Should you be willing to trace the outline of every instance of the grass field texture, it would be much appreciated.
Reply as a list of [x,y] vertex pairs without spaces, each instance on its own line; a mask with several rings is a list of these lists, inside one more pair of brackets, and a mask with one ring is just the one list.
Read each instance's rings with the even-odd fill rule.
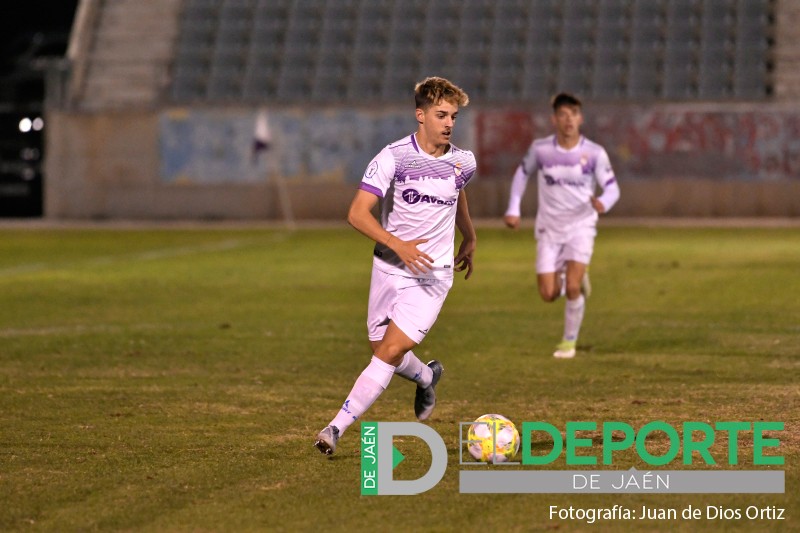
[[[659,228],[601,227],[591,271],[593,286],[575,360],[556,360],[550,355],[563,330],[563,302],[541,303],[535,287],[533,232],[480,227],[475,273],[468,282],[458,277],[436,325],[416,353],[424,360],[439,358],[447,369],[438,388],[439,403],[430,423],[448,446],[448,470],[437,487],[414,497],[360,497],[358,425],[345,434],[333,459],[321,456],[312,446],[314,435],[332,418],[369,357],[365,321],[372,244],[349,227],[323,229],[0,229],[0,531],[701,531],[800,531],[800,231],[796,228]],[[623,494],[463,495],[458,492],[458,423],[491,411],[518,422],[542,420],[562,428],[567,421],[623,421],[636,428],[659,419],[678,427],[685,421],[782,421],[780,452],[787,482],[785,494]],[[617,505],[632,508],[776,507],[785,509],[784,520],[685,520],[587,521],[550,518],[550,505],[588,509]],[[414,385],[396,377],[364,419],[378,421],[413,421]],[[728,440],[720,433],[711,450],[719,465],[692,464],[693,469],[753,469],[752,433],[744,432],[737,467],[727,466]],[[397,478],[416,479],[428,469],[425,446],[410,438],[397,444],[408,458],[396,469]],[[633,454],[622,453],[612,469],[649,468]],[[655,434],[647,446],[661,451],[667,443]],[[562,455],[551,468],[567,469]],[[687,469],[677,460],[669,469]]]

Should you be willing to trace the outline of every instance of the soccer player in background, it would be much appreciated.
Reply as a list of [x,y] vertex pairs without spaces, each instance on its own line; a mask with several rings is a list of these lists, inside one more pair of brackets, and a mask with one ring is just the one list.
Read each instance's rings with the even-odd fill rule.
[[[620,190],[607,154],[603,147],[585,138],[579,131],[583,121],[581,100],[570,94],[560,92],[552,101],[553,114],[551,118],[556,134],[534,140],[513,176],[508,207],[504,217],[505,224],[514,230],[520,225],[520,205],[530,176],[536,175],[538,182],[538,206],[535,227],[535,237],[537,241],[536,268],[539,293],[544,302],[554,302],[562,295],[566,294],[564,330],[562,339],[553,355],[558,358],[571,358],[575,356],[577,339],[583,319],[586,302],[591,290],[588,274],[588,268],[593,252],[597,221],[600,214],[608,212],[620,197]],[[599,198],[594,195],[598,185],[603,191]]]
[[[327,426],[317,435],[315,446],[326,456],[334,453],[339,438],[373,403],[387,387],[393,376],[397,374],[417,384],[414,406],[416,417],[425,421],[431,414],[436,403],[435,388],[444,369],[437,359],[424,364],[411,350],[425,338],[435,322],[453,282],[454,272],[466,271],[466,280],[472,275],[476,236],[469,213],[465,187],[477,169],[473,153],[458,148],[450,143],[459,108],[468,105],[468,95],[448,80],[430,76],[415,86],[417,132],[384,147],[369,164],[349,209],[348,222],[357,230],[375,242],[368,307],[367,328],[373,355],[368,365],[356,380],[341,408]],[[455,225],[463,238],[458,253],[454,257]],[[370,212],[378,202],[381,207],[380,224]]]

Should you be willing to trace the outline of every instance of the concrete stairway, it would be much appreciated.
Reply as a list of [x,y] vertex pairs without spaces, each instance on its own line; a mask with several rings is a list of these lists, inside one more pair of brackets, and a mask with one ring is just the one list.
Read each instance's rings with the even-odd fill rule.
[[134,107],[150,107],[156,105],[169,82],[169,68],[179,27],[178,23],[182,0],[83,0],[89,4],[85,10],[87,14],[82,30],[85,45],[73,60],[77,68],[73,68],[72,98],[77,107],[86,110],[114,109]]

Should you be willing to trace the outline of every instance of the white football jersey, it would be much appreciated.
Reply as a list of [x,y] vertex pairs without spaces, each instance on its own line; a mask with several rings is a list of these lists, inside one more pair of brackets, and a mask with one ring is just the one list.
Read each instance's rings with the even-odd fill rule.
[[547,137],[534,140],[514,176],[507,215],[519,216],[521,199],[526,188],[528,177],[535,174],[538,179],[538,205],[536,221],[536,238],[558,242],[562,241],[577,228],[595,227],[599,216],[590,201],[598,185],[605,192],[599,198],[608,212],[619,197],[619,191],[614,172],[604,148],[582,136],[576,146],[568,150],[559,146],[555,134]]
[[436,158],[419,149],[414,133],[387,146],[370,162],[358,188],[381,197],[381,226],[401,240],[428,239],[426,243],[419,244],[417,248],[433,258],[433,269],[423,274],[413,274],[391,249],[380,243],[376,244],[374,251],[374,266],[385,272],[409,277],[433,279],[449,279],[453,277],[455,222],[459,192],[475,174],[476,162],[472,152],[460,149],[451,144],[449,149],[443,156]]

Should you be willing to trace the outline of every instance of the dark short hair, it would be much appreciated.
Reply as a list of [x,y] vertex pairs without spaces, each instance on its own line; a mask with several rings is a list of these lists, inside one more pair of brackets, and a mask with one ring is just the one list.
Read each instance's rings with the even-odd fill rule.
[[562,92],[553,97],[552,102],[552,107],[554,112],[558,110],[561,106],[568,106],[573,107],[582,108],[582,104],[580,100],[575,96],[569,93]]

